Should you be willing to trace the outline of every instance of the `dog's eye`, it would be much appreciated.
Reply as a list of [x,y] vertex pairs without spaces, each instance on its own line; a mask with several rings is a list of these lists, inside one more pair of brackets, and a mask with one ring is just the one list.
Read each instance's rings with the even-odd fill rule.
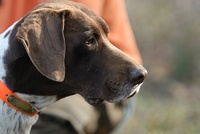
[[90,38],[92,39],[89,39],[85,41],[85,45],[89,46],[89,47],[93,45],[95,45],[96,42],[94,38]]
[[84,34],[83,38],[84,40],[83,39],[84,43],[83,41],[84,46],[86,46],[88,50],[93,50],[99,47],[96,46],[98,46],[98,42],[97,42],[99,37],[98,34],[92,31],[86,31]]

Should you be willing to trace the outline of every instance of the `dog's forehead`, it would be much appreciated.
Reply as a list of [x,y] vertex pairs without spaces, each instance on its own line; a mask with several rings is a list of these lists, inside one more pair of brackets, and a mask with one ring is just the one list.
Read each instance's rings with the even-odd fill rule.
[[109,28],[105,21],[97,15],[90,9],[84,5],[81,4],[77,9],[71,10],[75,13],[72,16],[74,15],[75,16],[79,19],[77,20],[81,20],[82,18],[82,23],[86,23],[85,27],[86,26],[90,26],[89,27],[97,30],[98,31],[102,31],[102,32],[107,34],[108,32],[109,34]]

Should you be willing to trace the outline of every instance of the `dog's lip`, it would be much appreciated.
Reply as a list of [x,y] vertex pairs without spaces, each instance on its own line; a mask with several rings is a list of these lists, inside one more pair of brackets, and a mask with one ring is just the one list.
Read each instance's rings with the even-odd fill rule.
[[133,90],[127,98],[127,99],[132,97],[139,92],[140,88],[142,84],[138,84],[140,85],[136,84],[138,85],[134,86]]
[[[91,105],[95,106],[103,103],[104,101],[104,100],[99,98],[85,97],[85,100]],[[140,88],[140,86],[143,84],[139,84],[135,85],[132,89],[132,92],[125,98],[127,99],[132,97],[139,92]],[[113,102],[108,100],[107,100],[109,102]]]
[[86,98],[86,101],[91,105],[97,105],[102,104],[104,100],[103,99],[93,98]]

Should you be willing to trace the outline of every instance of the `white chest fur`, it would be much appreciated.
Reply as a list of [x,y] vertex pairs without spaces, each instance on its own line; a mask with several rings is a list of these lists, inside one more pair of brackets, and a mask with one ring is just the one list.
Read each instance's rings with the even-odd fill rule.
[[0,101],[0,133],[3,134],[29,134],[30,132],[31,126],[37,121],[38,117],[38,115],[31,117],[24,115],[10,107],[2,101]]
[[[38,119],[38,115],[34,116],[28,116],[21,113],[10,107],[2,101],[0,99],[0,134],[29,134],[32,126],[37,120]],[[18,93],[19,96],[25,100],[29,102],[33,102],[34,100],[34,107],[35,107],[39,110],[55,102],[56,100],[56,96],[42,96],[30,95],[20,94]]]

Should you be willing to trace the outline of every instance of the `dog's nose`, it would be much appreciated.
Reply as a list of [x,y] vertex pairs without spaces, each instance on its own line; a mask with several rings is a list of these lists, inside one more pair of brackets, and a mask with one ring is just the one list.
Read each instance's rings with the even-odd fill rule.
[[129,76],[132,82],[136,84],[139,84],[143,82],[147,74],[147,70],[143,68],[141,69],[137,69],[133,68],[135,69],[131,68],[133,69],[129,69]]

